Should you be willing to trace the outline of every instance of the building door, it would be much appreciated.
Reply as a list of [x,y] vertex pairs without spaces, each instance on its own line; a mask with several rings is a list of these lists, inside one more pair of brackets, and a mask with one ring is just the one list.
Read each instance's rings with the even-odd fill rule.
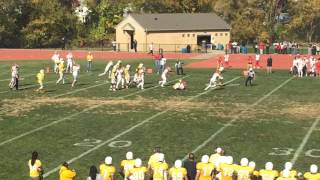
[[130,48],[130,49],[134,49],[134,31],[127,31],[127,32],[129,36],[129,43],[128,41]]
[[197,38],[197,45],[203,46],[202,45],[203,43],[205,40],[206,44],[211,44],[211,35],[198,35]]

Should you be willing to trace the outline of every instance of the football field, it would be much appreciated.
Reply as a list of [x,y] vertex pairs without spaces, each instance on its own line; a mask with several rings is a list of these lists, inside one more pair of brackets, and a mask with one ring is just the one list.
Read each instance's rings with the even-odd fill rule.
[[[66,84],[56,85],[57,75],[52,73],[46,74],[45,81],[45,92],[41,93],[34,90],[38,88],[35,78],[36,73],[42,68],[52,66],[51,61],[37,61],[16,61],[21,67],[20,73],[23,78],[20,91],[9,91],[8,86],[12,61],[0,61],[0,168],[0,179],[27,179],[28,175],[27,161],[31,158],[31,152],[37,150],[44,167],[46,179],[54,180],[58,178],[59,165],[65,161],[69,161],[78,174],[76,179],[86,179],[91,165],[98,165],[103,162],[106,156],[112,156],[114,164],[119,171],[120,161],[124,159],[127,151],[132,151],[135,158],[140,157],[145,165],[155,146],[160,146],[166,157],[166,160],[171,166],[176,159],[184,159],[189,152],[194,152],[198,160],[205,154],[212,154],[216,147],[221,147],[238,163],[242,157],[247,157],[251,161],[255,161],[258,169],[263,168],[265,163],[269,161],[274,163],[275,169],[282,170],[284,163],[290,161],[294,163],[294,169],[303,172],[309,170],[310,164],[319,164],[320,156],[320,147],[319,143],[320,133],[320,91],[320,79],[311,77],[299,78],[291,77],[287,71],[277,71],[268,76],[262,69],[256,72],[257,76],[253,87],[245,87],[241,70],[227,70],[223,73],[225,85],[220,88],[214,88],[204,92],[204,88],[212,75],[213,69],[185,69],[185,75],[179,76],[173,72],[169,74],[168,85],[163,88],[158,85],[161,76],[154,74],[147,74],[145,78],[145,90],[140,90],[135,87],[114,92],[109,91],[109,84],[104,77],[97,77],[103,71],[108,61],[94,61],[92,72],[85,72],[85,61],[80,61],[81,67],[79,81],[75,88],[71,88],[72,75],[67,74]],[[124,64],[131,64],[132,70],[142,61],[147,68],[153,68],[153,60],[123,60]],[[187,82],[187,90],[177,91],[173,89],[172,85],[182,78]],[[174,67],[175,60],[168,60],[169,66]],[[116,179],[121,179],[118,173]],[[186,63],[193,61],[189,59]]]

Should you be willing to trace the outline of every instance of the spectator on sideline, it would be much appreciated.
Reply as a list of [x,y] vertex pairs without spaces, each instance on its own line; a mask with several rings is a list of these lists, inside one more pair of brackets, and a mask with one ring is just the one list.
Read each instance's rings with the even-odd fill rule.
[[97,166],[92,165],[90,168],[89,175],[87,178],[87,180],[103,180],[101,175],[99,173],[96,167]]
[[267,72],[268,74],[272,73],[272,65],[273,61],[271,56],[269,56],[269,58],[267,60]]
[[115,40],[115,39],[111,42],[112,44],[113,51],[116,51],[117,47],[116,49],[117,44]]
[[197,174],[197,170],[196,167],[197,163],[195,159],[195,157],[193,153],[189,153],[188,155],[188,159],[183,162],[183,167],[187,169],[187,174],[188,180],[195,180],[196,174]]
[[248,60],[247,69],[250,70],[248,69],[253,68],[253,60],[251,56],[249,56]]
[[159,64],[160,62],[159,73],[162,74],[165,69],[166,61],[167,59],[162,57],[162,59],[161,57]]
[[150,45],[149,43],[149,53],[147,54],[152,54],[153,56],[153,47],[154,49],[153,41]]
[[260,63],[260,56],[261,58],[260,54],[256,54],[255,64],[254,68],[260,69],[261,68]]
[[160,74],[160,63],[161,55],[160,54],[158,55],[154,55],[153,58],[155,63],[155,67],[157,74]]
[[133,47],[135,52],[137,52],[137,47],[138,43],[136,39],[133,41]]
[[32,151],[32,157],[28,162],[29,172],[30,180],[38,180],[42,179],[42,175],[43,171],[42,168],[42,164],[40,160],[38,158],[38,152],[34,151],[33,153]]
[[69,168],[69,164],[66,162],[64,162],[61,167],[59,172],[60,180],[74,180],[74,179],[76,176],[76,174],[75,170]]
[[91,71],[92,67],[93,56],[91,52],[88,52],[87,59],[86,57],[87,61],[87,72]]

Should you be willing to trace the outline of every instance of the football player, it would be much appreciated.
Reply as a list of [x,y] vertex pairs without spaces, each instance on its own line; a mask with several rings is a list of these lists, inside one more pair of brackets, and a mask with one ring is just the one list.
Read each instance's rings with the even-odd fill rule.
[[[297,171],[296,170],[292,170],[292,166],[293,166],[291,162],[286,162],[284,168],[284,170],[288,170],[290,174],[289,173],[290,178],[295,178],[297,175]],[[281,171],[280,173],[281,177],[283,175],[283,171]]]
[[60,82],[61,80],[63,84],[65,83],[64,72],[65,68],[63,59],[61,58],[60,57],[60,62],[58,66],[59,79],[57,80],[56,84],[59,84]]
[[134,169],[135,160],[133,158],[133,153],[131,152],[127,152],[126,155],[126,160],[122,160],[121,163],[121,173],[125,179],[126,180],[129,176],[129,172],[133,167]]
[[43,88],[43,83],[45,76],[44,71],[42,68],[39,73],[38,72],[36,76],[37,82],[38,82],[40,87],[35,91],[39,91],[43,90],[44,86]]
[[274,170],[273,169],[273,163],[271,162],[267,162],[265,165],[265,169],[263,169],[259,171],[259,175],[261,176],[261,180],[273,180],[279,176],[279,175],[278,171]]
[[13,64],[11,68],[11,80],[9,84],[9,88],[12,89],[15,87],[16,90],[20,89],[19,88],[19,66],[17,64]]
[[253,170],[252,168],[248,166],[249,161],[248,160],[247,158],[242,158],[240,161],[240,166],[237,166],[236,168],[237,180],[250,180],[251,178],[251,177]]
[[73,64],[73,56],[71,52],[70,52],[66,55],[67,63],[66,74],[67,72],[72,73],[73,71],[72,72]]
[[139,65],[137,69],[136,78],[137,89],[138,88],[140,88],[142,91],[144,88],[144,78],[145,68],[142,63],[140,64]]
[[164,87],[165,83],[166,85],[167,79],[167,75],[170,70],[170,67],[166,67],[162,73],[161,76],[161,81],[159,81],[159,84],[162,86],[160,87]]
[[75,64],[74,62],[72,69],[72,74],[73,78],[72,87],[74,87],[77,81],[80,70],[80,65],[79,64]]
[[148,161],[148,167],[149,171],[151,169],[151,165],[156,162],[158,161],[159,157],[160,153],[161,155],[161,151],[160,147],[155,147],[154,150],[154,154],[151,155]]
[[175,167],[170,168],[169,173],[170,180],[188,180],[187,174],[187,170],[186,169],[182,167],[182,161],[180,160],[176,160],[174,166]]
[[180,79],[178,82],[173,85],[173,89],[178,90],[185,90],[186,88],[186,81],[184,81]]
[[116,81],[117,79],[116,85],[116,89],[119,90],[120,88],[119,86],[121,85],[122,90],[124,87],[124,69],[120,64],[116,72]]
[[295,177],[291,177],[290,174],[290,170],[286,169],[284,171],[283,169],[281,176],[276,179],[277,180],[296,180],[296,178]]
[[318,166],[314,164],[313,163],[310,167],[310,172],[307,172],[303,175],[306,180],[320,180],[320,173],[318,173]]
[[203,90],[208,90],[209,88],[213,88],[217,86],[221,86],[223,84],[222,79],[223,81],[223,77],[221,72],[223,71],[223,67],[220,67],[213,75],[210,80],[208,86]]
[[201,159],[201,162],[197,163],[196,167],[197,171],[196,177],[195,180],[210,180],[214,178],[214,174],[213,172],[214,168],[214,164],[210,163],[209,162],[209,156],[207,155],[203,155]]
[[165,161],[163,152],[162,154],[161,152],[158,156],[158,162],[156,162],[152,164],[151,165],[151,173],[153,176],[153,180],[167,180],[168,178],[168,172],[167,174],[168,169],[168,165]]
[[259,171],[255,170],[256,165],[254,161],[250,161],[248,166],[251,168],[252,172],[251,180],[252,179],[253,180],[257,180],[259,175]]
[[60,60],[60,56],[56,50],[51,58],[52,62],[53,60],[54,66],[54,72],[57,73],[58,73],[58,67]]
[[222,154],[223,152],[222,148],[218,147],[218,149],[217,147],[215,151],[216,153],[211,155],[209,159],[209,162],[214,164],[214,166],[217,162],[217,161]]
[[131,84],[130,79],[131,81],[130,72],[130,67],[132,67],[128,64],[127,64],[124,70],[124,74],[125,86],[127,88],[129,88],[130,82]]
[[232,156],[228,156],[224,159],[226,160],[220,164],[218,170],[221,174],[221,180],[232,180],[233,177],[235,173],[236,167],[237,166],[233,164],[233,158]]
[[103,178],[103,180],[114,180],[115,176],[116,169],[112,164],[112,157],[108,156],[105,159],[105,163],[101,164],[100,167],[100,173]]
[[134,168],[130,169],[129,172],[129,179],[132,180],[145,180],[145,179],[147,172],[147,168],[144,166],[142,166],[142,160],[138,158],[134,161]]
[[100,77],[106,75],[108,72],[108,78],[110,79],[111,78],[111,74],[113,67],[113,61],[109,61],[105,68],[104,72],[99,74],[98,76]]

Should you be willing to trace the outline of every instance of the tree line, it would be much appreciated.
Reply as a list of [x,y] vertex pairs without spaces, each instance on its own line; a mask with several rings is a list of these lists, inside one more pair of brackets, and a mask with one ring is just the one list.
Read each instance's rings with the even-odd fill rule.
[[[113,39],[115,31],[114,27],[123,19],[125,14],[132,13],[207,13],[213,12],[217,14],[231,25],[232,29],[232,39],[239,41],[251,42],[256,41],[292,41],[315,42],[320,40],[320,0],[133,0],[28,0],[0,0],[0,48],[44,48],[48,47],[55,48],[65,44],[78,47],[86,44],[93,45],[102,44]],[[86,5],[90,11],[86,18],[85,22],[81,22],[76,15],[75,10],[81,3]]]

